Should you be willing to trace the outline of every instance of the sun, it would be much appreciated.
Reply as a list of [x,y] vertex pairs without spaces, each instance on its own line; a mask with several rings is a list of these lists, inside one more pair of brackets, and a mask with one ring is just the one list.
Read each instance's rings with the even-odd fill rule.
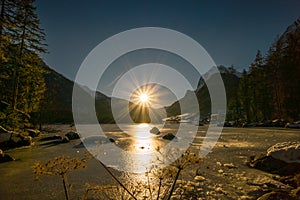
[[150,107],[154,104],[158,103],[157,102],[157,86],[155,85],[145,85],[137,88],[132,93],[130,100],[135,106],[143,108]]
[[147,102],[149,98],[147,94],[143,93],[139,96],[140,101],[145,103],[146,102]]

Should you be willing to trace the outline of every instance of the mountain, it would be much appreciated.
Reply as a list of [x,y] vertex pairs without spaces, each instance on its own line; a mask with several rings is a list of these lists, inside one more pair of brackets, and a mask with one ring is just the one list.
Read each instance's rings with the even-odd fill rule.
[[[72,95],[74,82],[68,79],[62,75],[50,68],[44,63],[44,67],[48,72],[44,77],[46,84],[45,98],[42,102],[41,117],[43,123],[73,123],[72,104]],[[146,108],[141,109],[141,106],[138,105],[123,99],[113,97],[113,98],[107,96],[97,91],[95,92],[95,107],[97,118],[100,123],[116,123],[114,122],[127,123],[133,121],[138,123],[145,122],[161,122],[161,119],[166,117],[166,113],[162,109]],[[94,95],[94,91],[85,86],[75,85],[79,89],[80,97],[89,102]],[[86,116],[82,122],[83,123],[88,123],[90,114],[88,113],[86,105],[78,105],[76,108],[78,109],[81,116]],[[115,112],[115,116],[113,116],[111,105],[113,102]]]
[[45,96],[43,100],[42,99],[41,114],[42,122],[47,123],[68,123],[72,121],[72,94],[73,82],[55,71],[51,69],[44,63],[44,68],[49,72],[44,75],[46,86]]
[[[99,92],[96,92],[95,103],[96,112],[99,122],[104,123],[114,123],[116,119],[120,123],[125,123],[131,120],[135,122],[150,122],[152,119],[152,123],[159,122],[164,118],[168,116],[172,116],[182,114],[180,111],[180,104],[186,102],[185,105],[190,106],[194,106],[189,104],[193,94],[196,94],[199,104],[201,116],[208,116],[211,112],[210,110],[211,104],[209,92],[203,77],[212,85],[214,81],[214,75],[211,70],[210,70],[200,78],[197,89],[194,91],[187,91],[184,97],[180,100],[175,102],[170,106],[158,109],[150,108],[140,109],[140,106],[122,99],[109,97]],[[69,123],[73,122],[72,107],[72,94],[74,82],[66,78],[62,75],[51,69],[46,65],[44,66],[49,73],[44,75],[47,88],[45,95],[45,100],[43,101],[42,118],[44,123]],[[227,102],[230,102],[235,96],[237,91],[239,80],[239,74],[223,66],[219,66],[218,69],[219,70],[225,86]],[[94,92],[85,86],[78,86],[81,90],[84,98],[92,98]],[[111,109],[111,101],[114,105],[117,112],[114,117]],[[83,116],[86,115],[84,105],[79,105]]]
[[[197,89],[194,91],[187,91],[187,92],[183,98],[178,101],[177,101],[170,106],[166,108],[169,117],[170,116],[184,114],[180,112],[180,102],[189,102],[189,99],[192,98],[192,93],[196,94],[199,105],[199,110],[202,118],[207,117],[211,114],[211,104],[210,95],[205,81],[206,79],[208,84],[214,84],[216,76],[214,75],[213,70],[209,70],[208,72],[201,77],[198,83]],[[232,70],[223,66],[219,66],[218,69],[221,75],[222,79],[224,83],[226,93],[227,103],[231,101],[236,95],[238,88],[240,77],[240,73]],[[195,113],[197,112],[196,110]]]
[[[46,86],[45,98],[42,102],[41,117],[43,123],[69,123],[73,122],[72,105],[72,94],[73,90],[74,82],[68,79],[62,75],[50,68],[44,63],[44,68],[49,72],[44,75]],[[96,92],[96,96],[95,101],[96,109],[101,115],[101,120],[107,123],[113,122],[110,107],[110,98],[100,92]],[[85,86],[78,86],[81,90],[82,94],[87,96],[87,98],[92,98],[93,91]],[[85,108],[79,108],[83,110]]]
[[[227,74],[230,74],[235,76],[236,77],[240,78],[242,74],[238,71],[237,71],[232,67],[226,68],[225,66],[221,65],[217,67],[220,74],[224,76]],[[196,93],[205,85],[205,80],[207,80],[215,73],[213,69],[211,69],[207,72],[202,76],[201,76],[197,86]]]

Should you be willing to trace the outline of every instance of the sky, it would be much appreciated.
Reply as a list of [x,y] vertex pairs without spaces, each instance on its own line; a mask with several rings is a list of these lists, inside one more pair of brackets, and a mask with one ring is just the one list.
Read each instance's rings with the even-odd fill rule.
[[87,0],[36,0],[37,12],[41,22],[41,27],[45,29],[49,53],[42,56],[45,62],[53,69],[70,79],[74,80],[77,72],[84,59],[93,48],[106,39],[120,32],[139,27],[160,27],[172,29],[183,33],[194,39],[203,46],[213,59],[217,65],[229,66],[234,65],[239,71],[250,66],[258,49],[265,54],[277,36],[283,33],[287,27],[300,17],[300,0],[214,0],[208,1],[200,0],[196,1],[160,0]]

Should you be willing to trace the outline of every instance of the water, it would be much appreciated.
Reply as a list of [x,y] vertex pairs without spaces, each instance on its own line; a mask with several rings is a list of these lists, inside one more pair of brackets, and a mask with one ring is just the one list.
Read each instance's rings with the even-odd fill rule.
[[[148,124],[119,124],[117,125],[84,125],[76,126],[83,138],[83,142],[85,146],[90,152],[95,157],[106,165],[122,171],[134,173],[143,173],[149,171],[154,165],[161,167],[168,165],[181,155],[191,144],[197,132],[197,126],[190,124],[170,125]],[[168,133],[176,134],[176,138],[171,141],[161,138]],[[154,126],[162,132],[156,135],[149,132]],[[115,139],[116,143],[109,142],[108,138]],[[169,157],[171,151],[172,153],[172,158]]]
[[[84,143],[86,147],[91,153],[105,164],[110,167],[112,167],[121,171],[126,171],[136,173],[143,173],[149,171],[153,164],[157,162],[159,152],[157,151],[168,142],[162,140],[161,135],[156,135],[150,133],[151,128],[156,127],[160,129],[162,128],[162,125],[139,124],[123,124],[119,125],[119,129],[108,129],[104,124],[103,130],[105,131],[106,137],[110,137],[116,139],[116,145],[110,142],[92,143]],[[93,133],[92,136],[84,135],[88,138],[90,137],[95,138],[95,127],[88,127],[89,131],[87,132]],[[91,128],[94,131],[90,131]]]

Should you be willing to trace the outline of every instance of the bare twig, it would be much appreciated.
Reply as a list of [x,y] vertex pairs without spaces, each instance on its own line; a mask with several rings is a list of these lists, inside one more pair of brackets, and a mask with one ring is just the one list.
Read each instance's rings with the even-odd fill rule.
[[99,160],[98,160],[100,163],[104,168],[114,179],[130,196],[135,200],[137,200],[137,199],[126,187],[123,183],[121,183],[119,179],[110,171],[106,165]]
[[157,200],[159,200],[160,193],[162,182],[162,178],[159,178],[159,185],[158,189]]
[[172,196],[176,183],[177,179],[178,180],[180,173],[182,169],[183,168],[179,168],[175,177],[174,181],[170,190],[169,195],[167,199],[168,200],[170,200]]

